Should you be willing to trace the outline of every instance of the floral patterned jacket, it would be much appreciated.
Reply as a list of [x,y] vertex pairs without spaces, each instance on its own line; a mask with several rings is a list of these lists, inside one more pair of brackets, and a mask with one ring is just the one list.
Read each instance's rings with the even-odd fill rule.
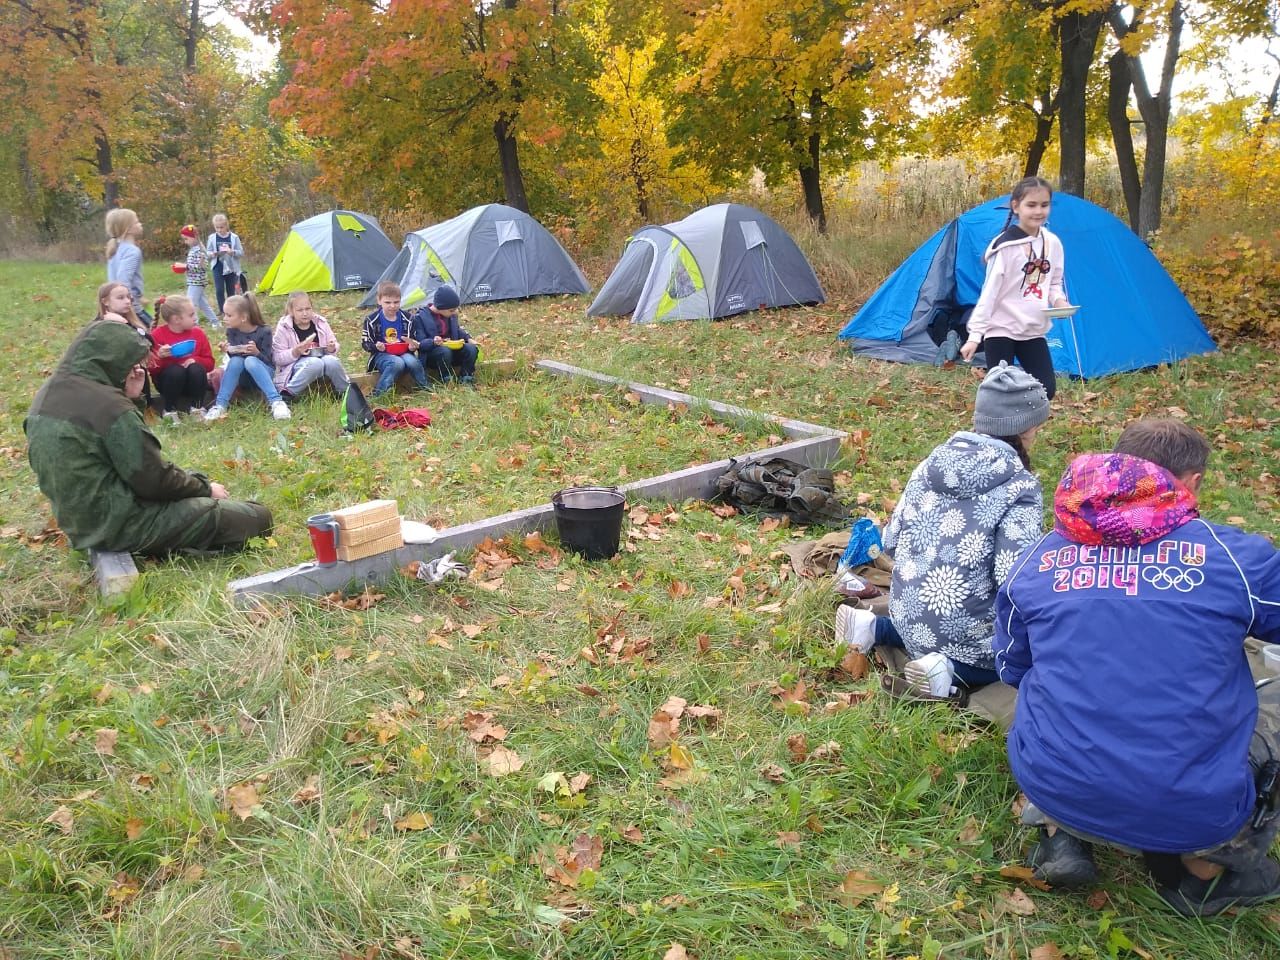
[[1021,551],[1042,534],[1043,502],[1040,481],[1023,467],[1014,449],[1001,440],[963,430],[938,447],[914,470],[885,530],[884,547],[894,560],[889,614],[912,659],[937,651],[963,664],[989,669],[995,664],[991,646],[996,591]]

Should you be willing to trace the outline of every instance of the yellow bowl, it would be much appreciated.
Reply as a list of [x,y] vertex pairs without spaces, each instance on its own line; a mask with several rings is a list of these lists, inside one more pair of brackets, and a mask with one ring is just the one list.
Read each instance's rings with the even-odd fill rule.
[[444,345],[452,350],[459,350],[465,346],[465,340],[459,339],[454,340],[444,340],[442,345]]

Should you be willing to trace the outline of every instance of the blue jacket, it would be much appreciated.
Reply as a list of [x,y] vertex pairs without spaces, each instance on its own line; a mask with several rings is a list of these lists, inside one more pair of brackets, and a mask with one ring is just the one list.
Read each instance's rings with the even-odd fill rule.
[[372,370],[379,352],[376,347],[377,342],[387,343],[389,330],[395,329],[395,335],[392,340],[406,341],[411,338],[414,320],[402,310],[398,310],[394,321],[386,321],[380,308],[375,310],[364,319],[361,346],[370,356],[367,369]]
[[[1162,528],[1153,529],[1147,504],[1133,504],[1128,542],[1114,541],[1126,518],[1125,492],[1085,489],[1066,506],[1061,485],[1056,500],[1057,529],[1026,549],[997,593],[994,647],[1000,679],[1019,689],[1015,718],[1007,739],[1012,773],[1027,796],[1048,816],[1068,828],[1142,851],[1181,853],[1213,848],[1235,836],[1253,811],[1255,789],[1247,755],[1257,716],[1257,697],[1242,643],[1247,634],[1268,642],[1280,640],[1280,554],[1263,538],[1206,522],[1197,516],[1193,494],[1176,484],[1190,507]],[[1096,525],[1091,543],[1079,541],[1079,530]],[[1105,504],[1085,521],[1091,504]],[[1064,525],[1064,509],[1076,511]]]
[[[413,321],[411,336],[423,344],[425,349],[431,346],[434,337],[440,336],[438,317],[427,305],[416,311]],[[447,333],[443,334],[444,339],[455,340],[461,340],[470,339],[470,334],[459,324],[459,315],[456,314],[446,320]]]
[[139,312],[143,310],[142,298],[145,292],[142,271],[142,252],[136,244],[127,239],[120,241],[115,252],[107,261],[107,281],[125,284],[129,289],[134,311]]

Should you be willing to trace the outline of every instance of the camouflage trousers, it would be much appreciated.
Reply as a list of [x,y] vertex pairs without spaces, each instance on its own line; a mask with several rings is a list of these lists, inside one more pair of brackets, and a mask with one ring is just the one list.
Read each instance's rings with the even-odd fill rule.
[[[1187,853],[1236,871],[1246,871],[1256,866],[1269,852],[1280,832],[1280,810],[1255,830],[1252,815],[1236,836],[1219,846]],[[1280,761],[1280,679],[1266,681],[1257,690],[1259,710],[1249,752],[1249,763],[1255,777],[1266,763],[1273,760]],[[1043,814],[1034,804],[1028,803],[1022,812],[1021,821],[1026,826],[1048,826],[1065,829]],[[1135,854],[1141,852],[1074,830],[1066,831],[1087,842],[1115,847]]]
[[150,503],[142,509],[131,526],[129,544],[119,548],[135,553],[154,556],[178,552],[216,552],[242,549],[250,538],[270,534],[273,516],[268,508],[256,502],[206,498],[189,498],[171,503]]

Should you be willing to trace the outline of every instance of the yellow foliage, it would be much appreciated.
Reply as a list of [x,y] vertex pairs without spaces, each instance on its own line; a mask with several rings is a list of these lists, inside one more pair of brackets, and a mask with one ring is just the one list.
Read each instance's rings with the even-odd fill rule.
[[1212,239],[1204,251],[1196,252],[1162,252],[1162,260],[1198,312],[1209,331],[1220,341],[1243,337],[1255,337],[1280,342],[1280,247],[1280,231],[1272,235],[1271,244],[1240,234]]

